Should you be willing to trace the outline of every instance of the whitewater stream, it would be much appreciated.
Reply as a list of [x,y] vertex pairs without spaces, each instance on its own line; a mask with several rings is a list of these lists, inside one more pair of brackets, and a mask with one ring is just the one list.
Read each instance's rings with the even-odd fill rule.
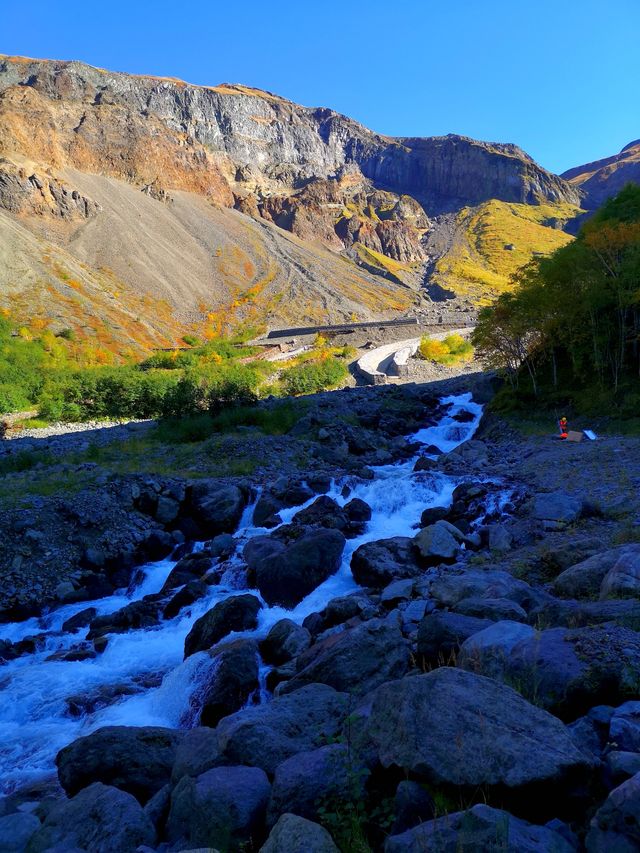
[[[186,727],[196,724],[198,688],[209,676],[212,662],[206,652],[195,654],[183,662],[184,641],[194,622],[221,600],[245,590],[261,598],[259,591],[243,587],[239,557],[231,560],[220,584],[212,587],[206,596],[156,627],[109,635],[107,648],[98,658],[81,661],[46,661],[50,655],[78,644],[86,637],[87,627],[72,633],[62,632],[62,624],[74,614],[93,605],[99,615],[109,614],[146,595],[159,592],[176,562],[170,558],[141,567],[141,580],[135,588],[107,598],[64,606],[46,615],[18,623],[0,625],[0,638],[15,641],[38,634],[47,634],[43,645],[35,652],[0,666],[0,791],[7,793],[54,776],[56,752],[72,741],[100,727],[110,725]],[[311,612],[322,610],[330,600],[358,589],[350,570],[351,553],[364,542],[398,536],[412,536],[425,507],[449,505],[456,480],[443,474],[412,475],[416,457],[405,462],[374,468],[374,480],[355,483],[349,478],[333,483],[328,495],[341,505],[356,497],[368,502],[373,514],[363,534],[347,541],[340,569],[292,610],[265,606],[260,612],[257,630],[227,637],[250,636],[262,638],[277,621],[285,616],[299,623]],[[483,409],[466,394],[442,399],[450,407],[437,425],[420,430],[408,438],[447,452],[474,435]],[[239,541],[238,554],[247,538],[270,531],[250,525],[255,504],[247,507],[234,537]],[[305,504],[279,512],[284,524],[290,522],[297,512],[315,501],[316,495]],[[473,414],[473,421],[458,423],[453,417],[463,409]],[[348,498],[340,495],[345,484],[352,485]],[[254,701],[267,701],[266,690]]]

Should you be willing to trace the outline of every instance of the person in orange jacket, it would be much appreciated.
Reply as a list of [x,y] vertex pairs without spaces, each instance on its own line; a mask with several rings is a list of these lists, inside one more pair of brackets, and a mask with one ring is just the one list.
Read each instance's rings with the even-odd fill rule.
[[567,439],[568,435],[568,422],[566,417],[563,416],[559,419],[560,439]]

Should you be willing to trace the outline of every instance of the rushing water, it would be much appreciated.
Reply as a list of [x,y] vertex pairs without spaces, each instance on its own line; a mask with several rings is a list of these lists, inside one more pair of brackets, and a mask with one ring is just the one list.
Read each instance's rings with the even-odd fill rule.
[[[42,649],[0,667],[0,790],[8,792],[53,775],[57,750],[77,738],[105,725],[155,725],[175,727],[193,724],[199,686],[211,676],[212,662],[206,653],[195,654],[183,662],[184,639],[195,621],[215,604],[242,589],[238,561],[232,561],[219,586],[212,586],[208,594],[172,619],[161,622],[158,628],[133,630],[128,633],[110,635],[106,650],[95,659],[80,661],[46,661],[49,655],[77,644],[86,636],[87,628],[65,634],[60,627],[71,616],[93,605],[102,616],[161,589],[176,561],[168,559],[142,567],[142,580],[135,589],[93,602],[84,602],[62,607],[47,615],[15,624],[0,625],[0,638],[14,641],[37,634],[47,634]],[[449,504],[456,481],[442,474],[412,475],[415,459],[406,462],[377,467],[373,481],[353,482],[347,499],[340,494],[347,479],[333,484],[328,494],[341,505],[355,497],[365,500],[372,508],[372,517],[363,534],[347,541],[340,569],[292,610],[265,606],[260,612],[257,630],[236,636],[264,636],[273,624],[285,616],[299,623],[309,614],[322,609],[331,599],[358,589],[349,569],[352,553],[362,543],[394,536],[411,536],[424,508]],[[437,425],[423,429],[409,438],[449,451],[474,434],[481,415],[481,407],[466,394],[443,399],[451,408]],[[252,506],[246,509],[235,536],[240,554],[244,540],[267,531],[251,526]],[[313,502],[315,497],[303,505],[281,511],[282,523],[288,523],[299,510]],[[461,410],[473,412],[474,420],[461,425],[452,418]]]

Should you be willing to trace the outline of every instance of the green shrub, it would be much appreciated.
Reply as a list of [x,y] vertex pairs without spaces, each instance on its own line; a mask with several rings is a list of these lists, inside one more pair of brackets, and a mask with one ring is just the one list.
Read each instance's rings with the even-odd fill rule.
[[282,385],[286,394],[295,395],[314,393],[339,386],[348,377],[348,370],[344,362],[332,359],[304,364],[288,369],[282,378]]
[[441,340],[425,337],[422,338],[419,349],[421,356],[426,360],[449,366],[471,360],[473,357],[473,348],[470,342],[458,334],[451,334]]

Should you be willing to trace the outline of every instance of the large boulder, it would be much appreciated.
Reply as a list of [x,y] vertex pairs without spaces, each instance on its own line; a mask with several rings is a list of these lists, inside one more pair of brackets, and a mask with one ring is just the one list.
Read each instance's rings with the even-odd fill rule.
[[130,853],[142,845],[154,846],[156,838],[156,833],[153,825],[135,798],[122,790],[96,782],[83,790],[70,800],[60,801],[50,809],[42,826],[31,838],[26,849],[27,853],[44,853],[48,851],[90,851],[94,853]]
[[213,559],[209,553],[201,552],[196,552],[187,555],[178,561],[170,573],[162,588],[162,592],[165,593],[192,581],[201,579],[213,566]]
[[355,787],[364,783],[368,772],[363,766],[354,767],[354,760],[345,744],[337,743],[320,747],[314,750],[300,753],[286,760],[276,768],[268,811],[267,821],[271,826],[283,813],[290,812],[312,820],[317,819],[321,809],[336,810],[354,797],[362,796],[362,791],[354,791]]
[[319,824],[290,813],[285,813],[280,817],[271,831],[267,840],[260,850],[260,853],[340,853],[327,830]]
[[418,553],[423,563],[430,565],[435,565],[441,562],[454,562],[456,557],[465,541],[465,536],[456,527],[445,520],[441,520],[424,528],[414,537],[413,546]]
[[216,726],[222,718],[236,712],[245,705],[253,693],[259,689],[258,645],[254,640],[240,639],[221,644],[210,650],[209,655],[214,660],[207,683],[203,686],[200,694],[202,706],[200,721],[203,726]]
[[640,753],[640,701],[629,701],[617,708],[611,718],[609,729],[609,737],[611,742],[616,744],[617,748],[624,751]]
[[87,639],[91,640],[112,633],[126,633],[132,630],[150,628],[159,625],[160,603],[155,600],[148,600],[135,601],[112,613],[96,617],[91,621]]
[[640,849],[640,772],[613,790],[593,817],[590,830],[586,838],[586,850],[590,853],[632,853]]
[[629,697],[637,695],[637,674],[640,670],[640,634],[629,629],[613,626],[595,626],[581,629],[554,628],[531,634],[513,646],[504,662],[503,678],[516,686],[523,695],[564,719],[573,720],[597,704],[615,705]]
[[549,827],[530,824],[502,810],[479,804],[464,812],[456,812],[421,824],[403,833],[390,836],[387,840],[384,849],[385,853],[472,853],[482,851],[500,851],[506,853],[575,853],[575,847],[558,832]]
[[265,815],[270,793],[270,785],[266,775],[261,769],[253,767],[234,766],[214,768],[196,777],[184,776],[172,792],[170,809],[166,825],[166,835],[169,842],[182,845],[177,849],[204,847],[234,851],[255,847],[263,836]]
[[526,621],[527,617],[526,611],[516,602],[503,598],[468,597],[457,603],[454,608],[455,612],[474,617],[491,619],[496,621],[501,620]]
[[613,598],[640,597],[640,547],[626,550],[609,570],[603,580],[600,589],[600,599]]
[[58,753],[56,761],[60,783],[70,797],[95,782],[116,787],[133,795],[143,804],[169,781],[177,749],[182,733],[168,728],[112,726],[102,728],[73,742]]
[[260,642],[260,651],[264,661],[269,664],[280,665],[288,662],[296,657],[308,648],[311,642],[311,636],[308,630],[289,619],[281,619],[271,628],[265,639]]
[[309,526],[318,526],[336,529],[346,533],[349,527],[349,519],[344,509],[338,505],[338,503],[327,495],[321,495],[312,504],[298,512],[295,517],[296,524],[301,524]]
[[246,503],[246,497],[242,490],[236,485],[225,485],[214,479],[201,479],[192,484],[190,494],[190,512],[206,536],[214,536],[220,533],[231,533],[235,531],[240,520]]
[[171,774],[171,781],[174,785],[184,776],[197,777],[208,770],[226,763],[225,759],[220,750],[217,731],[208,727],[197,727],[184,731],[176,751],[175,758]]
[[257,625],[257,615],[263,604],[256,596],[249,594],[244,594],[230,597],[219,602],[210,610],[195,622],[185,640],[185,659],[196,652],[209,649],[229,633],[255,629]]
[[554,583],[554,590],[556,594],[564,597],[581,599],[597,597],[600,593],[603,582],[608,573],[620,562],[621,568],[628,564],[631,565],[640,560],[640,545],[624,545],[594,555],[567,568],[559,574]]
[[255,584],[269,605],[279,604],[292,609],[320,584],[336,572],[339,567],[346,540],[340,531],[333,529],[315,528],[309,529],[301,528],[298,535],[287,541],[271,536],[256,537],[249,540],[244,550],[244,558],[255,579]]
[[362,586],[381,589],[388,585],[392,580],[416,577],[421,573],[421,569],[417,562],[412,546],[413,540],[409,537],[396,537],[392,538],[370,542],[360,545],[353,554],[351,561],[351,570],[356,582]]
[[559,529],[578,520],[583,510],[583,500],[562,492],[541,493],[533,497],[531,514],[534,519],[543,523],[543,525],[551,529]]
[[200,580],[191,580],[184,587],[177,592],[165,606],[163,610],[163,619],[173,619],[184,608],[189,606],[206,595],[209,591],[208,585]]
[[540,595],[527,583],[517,579],[505,571],[495,570],[482,571],[473,569],[461,571],[451,569],[442,573],[430,586],[430,595],[444,607],[453,607],[463,600],[469,598],[506,599],[517,602],[526,610],[540,600]]
[[457,665],[467,670],[495,678],[503,676],[508,665],[509,657],[514,647],[520,642],[534,636],[536,632],[532,627],[521,623],[508,620],[503,620],[493,624],[467,638],[461,645],[457,660]]
[[450,663],[456,656],[460,647],[467,638],[478,633],[492,624],[491,620],[473,617],[447,611],[439,611],[428,615],[420,622],[417,639],[417,650],[419,659],[430,665],[437,664]]
[[288,695],[274,698],[271,702],[243,710],[221,720],[217,729],[219,749],[228,762],[260,767],[271,774],[281,762],[298,753],[320,746],[338,735],[347,714],[349,701],[347,693],[340,693],[325,684],[310,684]]
[[364,694],[386,681],[401,676],[409,669],[410,655],[408,643],[403,637],[398,626],[389,620],[372,619],[355,627],[330,636],[317,643],[297,658],[296,665],[298,670],[295,676],[278,689],[283,693],[290,693],[305,685],[317,682],[327,684],[340,691]]
[[497,790],[504,799],[528,792],[521,805],[531,813],[544,813],[562,806],[561,792],[565,798],[574,783],[587,781],[594,768],[594,759],[579,750],[564,724],[546,712],[530,704],[513,690],[491,679],[446,666],[425,675],[410,676],[384,684],[375,691],[360,734],[367,749],[373,749],[382,767],[394,767],[433,785],[454,786],[468,790]]
[[0,817],[0,850],[4,853],[23,853],[27,847],[28,842],[41,825],[39,820],[35,815],[22,812],[17,812]]

